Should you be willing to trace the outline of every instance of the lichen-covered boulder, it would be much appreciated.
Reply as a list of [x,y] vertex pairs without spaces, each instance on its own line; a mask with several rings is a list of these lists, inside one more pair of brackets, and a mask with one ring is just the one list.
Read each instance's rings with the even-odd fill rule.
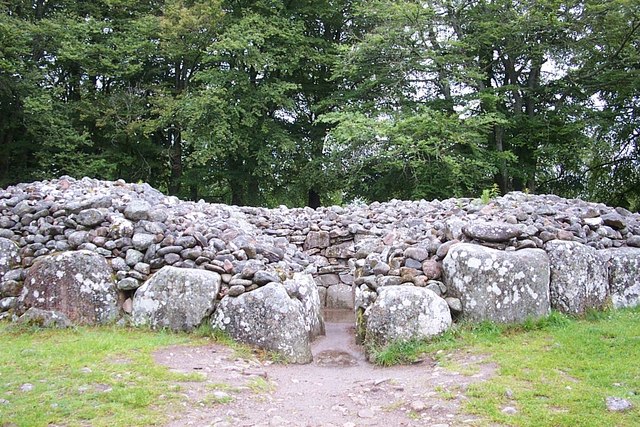
[[426,339],[440,334],[445,331],[451,326],[452,320],[449,308],[446,301],[429,289],[401,285],[380,288],[378,297],[373,304],[368,307],[365,313],[366,321],[365,341],[377,345],[382,345],[395,341],[406,341],[414,339]]
[[462,305],[462,318],[475,322],[486,320],[502,323],[518,323],[530,318],[546,316],[550,311],[549,284],[550,276],[549,261],[545,251],[538,249],[526,249],[511,252],[501,251],[473,244],[458,244],[451,247],[443,262],[444,281],[448,290],[448,296],[460,298]]
[[640,249],[627,247],[623,248],[607,249],[600,252],[608,267],[609,285],[609,290],[614,308],[633,307],[640,305]]
[[264,349],[279,353],[292,363],[308,363],[312,361],[309,336],[305,319],[303,305],[298,299],[289,297],[284,285],[276,283],[270,283],[262,287],[235,297],[226,296],[220,301],[212,317],[212,326],[227,332],[232,339]]
[[551,307],[566,314],[583,314],[589,309],[601,309],[606,305],[609,291],[606,265],[602,261],[596,249],[576,242],[557,240],[553,240],[545,243],[545,249],[549,258],[550,266],[550,297]]
[[310,341],[321,335],[324,335],[325,331],[324,321],[322,315],[320,299],[317,285],[311,274],[298,273],[294,273],[293,278],[285,281],[284,284],[289,296],[298,300],[302,303],[303,314],[305,322],[305,328],[308,332]]
[[117,291],[111,268],[103,256],[86,250],[66,252],[39,258],[33,266],[27,271],[19,304],[23,311],[33,307],[45,310],[53,310],[65,314],[73,324],[102,324],[114,321],[119,312],[117,302]]
[[169,266],[165,266],[156,273],[137,290],[133,299],[132,315],[133,323],[138,326],[146,325],[155,328],[166,328],[176,331],[180,330],[190,331],[199,326],[213,311],[216,297],[220,289],[221,283],[221,278],[219,274],[211,271],[195,269],[183,269]]
[[19,263],[19,256],[18,247],[15,242],[5,238],[0,238],[0,281],[1,281],[5,273],[10,270]]

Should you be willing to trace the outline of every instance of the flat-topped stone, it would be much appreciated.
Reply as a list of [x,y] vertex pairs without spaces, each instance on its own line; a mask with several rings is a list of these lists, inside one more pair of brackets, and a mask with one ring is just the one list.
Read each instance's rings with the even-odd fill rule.
[[487,320],[502,323],[518,323],[530,318],[542,317],[548,314],[550,310],[549,284],[550,280],[549,261],[545,251],[537,249],[525,249],[515,252],[507,252],[470,244],[457,244],[452,247],[443,262],[444,274],[444,282],[448,290],[448,295],[459,298],[462,303],[462,317],[466,320],[477,322]]
[[607,268],[600,255],[594,248],[575,242],[554,240],[546,243],[545,248],[550,260],[550,291],[551,307],[564,313],[577,315],[586,313],[590,309],[602,309],[608,304],[609,288]]

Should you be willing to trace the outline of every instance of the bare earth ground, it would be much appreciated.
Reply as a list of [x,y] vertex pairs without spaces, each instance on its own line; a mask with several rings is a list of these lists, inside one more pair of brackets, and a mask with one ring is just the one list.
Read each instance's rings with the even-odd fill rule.
[[478,424],[479,420],[461,411],[468,385],[482,381],[494,375],[497,367],[484,361],[481,356],[458,352],[451,355],[453,363],[461,372],[454,372],[438,366],[433,360],[427,359],[413,365],[384,368],[367,363],[361,348],[355,344],[353,326],[345,323],[326,323],[327,334],[313,342],[314,363],[306,365],[284,365],[237,358],[230,349],[219,345],[210,345],[202,347],[178,346],[162,350],[155,354],[155,361],[178,372],[189,373],[199,372],[206,376],[205,381],[180,384],[184,392],[183,411],[174,413],[167,427],[188,426],[290,426],[294,427],[417,426],[449,427]]

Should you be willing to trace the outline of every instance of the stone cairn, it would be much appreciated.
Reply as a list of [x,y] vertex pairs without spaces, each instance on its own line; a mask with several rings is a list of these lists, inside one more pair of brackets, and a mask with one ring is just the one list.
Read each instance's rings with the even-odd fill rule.
[[0,190],[0,317],[52,326],[117,322],[189,331],[207,322],[241,341],[279,352],[295,363],[311,361],[309,342],[324,332],[322,308],[355,310],[359,339],[378,344],[400,339],[427,338],[443,332],[456,320],[514,322],[547,315],[551,308],[576,316],[592,309],[640,305],[640,216],[620,208],[551,196],[513,192],[484,204],[480,200],[467,198],[427,201],[399,201],[320,208],[272,209],[189,202],[165,196],[148,185],[64,177],[55,180],[21,184]]

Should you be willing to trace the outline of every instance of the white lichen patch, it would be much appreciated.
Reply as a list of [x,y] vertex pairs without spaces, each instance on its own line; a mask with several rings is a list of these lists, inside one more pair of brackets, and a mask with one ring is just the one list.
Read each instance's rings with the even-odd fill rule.
[[483,262],[479,259],[474,257],[467,259],[467,266],[473,269],[477,269],[481,267],[482,263]]

